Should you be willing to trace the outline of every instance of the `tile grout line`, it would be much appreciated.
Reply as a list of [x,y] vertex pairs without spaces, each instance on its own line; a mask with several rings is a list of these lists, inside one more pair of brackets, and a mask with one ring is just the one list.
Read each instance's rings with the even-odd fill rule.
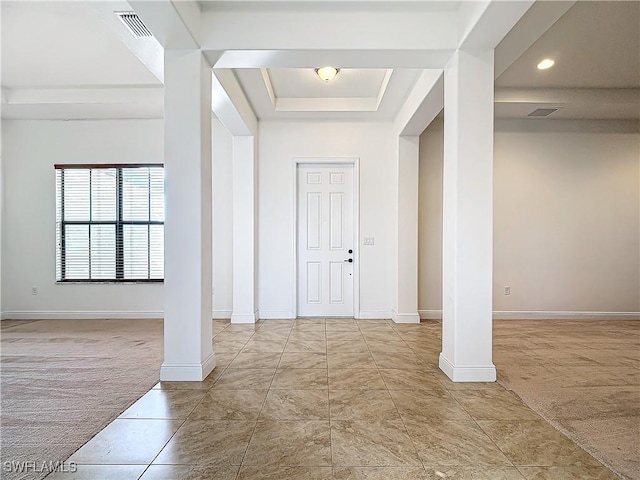
[[502,454],[507,460],[511,466],[517,470],[517,467],[509,457],[506,452],[504,452],[494,440],[482,427],[478,422],[478,421],[464,406],[450,391],[450,390],[444,387],[448,393],[454,400],[465,412],[471,418],[473,423],[490,441]]
[[377,370],[385,385],[387,394],[389,395],[398,415],[407,435],[410,440],[412,447],[413,445],[414,450],[424,472],[426,473],[426,468],[413,439],[413,438],[409,432],[403,417],[401,414],[396,402],[392,395],[390,394],[390,390],[384,377],[380,371],[380,367],[377,367]]
[[333,479],[334,477],[334,471],[333,450],[332,431],[331,406],[331,400],[329,380],[329,357],[327,329],[327,320],[325,317],[324,322],[325,349],[327,376],[327,392],[328,408],[329,430],[329,448],[331,468],[331,473]]
[[[204,394],[198,403],[197,403],[175,431],[164,444],[146,467],[142,473],[137,479],[140,480],[158,457],[167,446],[177,433],[185,424],[193,412],[202,402],[205,397],[217,382],[224,373],[228,367],[228,364],[223,370],[220,376],[215,380],[210,388],[204,391]],[[213,343],[213,338],[226,329],[230,324],[223,328],[220,332],[212,336],[212,341]]]
[[[253,430],[249,439],[246,446],[245,451],[238,467],[238,471],[236,473],[235,479],[238,480],[240,477],[240,472],[242,468],[242,464],[248,450],[251,439],[252,438],[256,428],[260,412],[259,412],[255,422]],[[236,357],[240,354],[246,345],[253,338],[256,333],[256,331],[261,329],[261,326],[256,329],[254,329],[254,333],[249,337],[243,346],[238,353]],[[265,399],[263,401],[263,406],[266,399],[268,393],[268,389],[265,395]],[[229,365],[231,365],[231,361]],[[262,405],[261,408],[262,410]]]
[[[232,363],[240,354],[248,342],[252,339],[255,334],[261,327],[258,327],[253,333],[247,340],[236,354],[235,356],[223,371],[218,379],[214,382],[212,386],[207,392],[211,391],[217,382],[230,367]],[[240,476],[240,472],[242,467],[242,462],[244,459],[244,455],[246,455],[250,441],[253,435],[253,431],[252,434],[249,438],[245,452],[239,466],[238,467],[238,471],[236,472],[235,479],[238,480]],[[257,425],[257,417],[256,419],[256,423],[254,426],[254,432]],[[265,400],[263,400],[263,404],[266,399],[266,395],[265,394]],[[227,327],[231,325],[230,322]]]
[[[278,367],[282,360],[282,356],[290,337],[293,326],[295,324],[295,319],[287,336],[287,339],[283,346],[283,350],[280,354],[280,359],[275,369],[268,388],[266,390],[266,394],[264,400],[263,400],[255,422],[254,427],[249,438],[246,448],[240,463],[239,469],[236,475],[236,480],[240,477],[240,473],[241,471],[252,440],[258,425],[260,417],[267,399],[277,372],[278,371]],[[253,335],[250,337],[253,338]]]
[[[209,393],[214,387],[230,367],[233,362],[240,354],[242,350],[248,341],[252,338],[255,332],[251,335],[236,354],[222,371],[220,375],[214,382],[211,387],[207,391],[207,396]],[[235,480],[239,478],[241,466],[239,466],[235,476]],[[221,333],[232,325],[229,321],[229,324],[219,332],[214,337]]]

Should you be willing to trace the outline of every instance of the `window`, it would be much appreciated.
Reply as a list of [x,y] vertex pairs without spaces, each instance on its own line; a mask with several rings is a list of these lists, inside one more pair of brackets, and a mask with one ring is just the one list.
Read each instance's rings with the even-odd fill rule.
[[164,171],[162,165],[56,165],[56,281],[61,282],[101,282],[162,281],[164,276]]

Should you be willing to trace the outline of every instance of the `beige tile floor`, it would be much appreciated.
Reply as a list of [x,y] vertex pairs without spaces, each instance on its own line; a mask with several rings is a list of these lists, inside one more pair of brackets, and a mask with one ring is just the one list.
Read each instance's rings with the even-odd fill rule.
[[440,346],[440,323],[423,322],[419,325],[396,325],[389,321],[357,321],[349,319],[263,321],[251,326],[214,321],[214,347],[218,366],[203,383],[161,382],[68,459],[79,465],[76,475],[57,473],[47,479],[172,479],[242,480],[255,479],[377,479],[382,480],[443,479],[472,480],[559,479],[612,479],[617,477],[497,384],[453,384],[436,368]]

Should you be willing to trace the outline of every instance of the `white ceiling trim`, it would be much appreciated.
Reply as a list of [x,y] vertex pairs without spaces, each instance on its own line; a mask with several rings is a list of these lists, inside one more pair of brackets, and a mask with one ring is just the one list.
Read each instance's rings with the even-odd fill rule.
[[389,82],[393,73],[393,69],[387,69],[379,91],[376,100],[376,110],[378,109],[386,91],[389,84]]
[[337,98],[325,97],[321,98],[301,97],[294,98],[284,97],[277,97],[274,92],[273,84],[267,68],[260,68],[261,77],[274,111],[279,112],[376,112],[379,108],[393,73],[393,69],[386,69],[382,82],[375,97],[343,97]]
[[[185,16],[193,23],[188,25],[183,17],[178,11],[175,2],[169,1],[160,1],[128,0],[128,2],[154,36],[165,49],[169,48],[174,49],[188,49],[199,48],[199,43],[195,40],[193,32],[199,24],[199,19],[190,14]],[[187,10],[183,5],[180,10],[191,12],[192,8]],[[188,4],[192,2],[184,2]]]
[[428,9],[433,2],[407,4],[403,2],[390,1],[382,8],[373,8],[371,4],[353,5],[349,8],[342,8],[336,3],[329,5],[322,2],[315,2],[314,8],[307,10],[274,2],[260,9],[253,3],[250,9],[223,8],[203,11],[201,17],[201,32],[200,45],[203,50],[245,50],[255,48],[290,50],[301,49],[330,49],[334,50],[367,48],[396,50],[403,49],[419,49],[425,46],[434,49],[449,49],[458,47],[458,21],[457,10]]
[[2,99],[7,105],[62,104],[109,104],[113,103],[124,104],[136,104],[153,103],[162,105],[164,97],[163,85],[157,86],[131,87],[72,88],[36,88],[10,89],[2,88]]
[[214,69],[212,72],[212,110],[217,117],[232,135],[239,136],[253,136],[257,134],[258,128],[258,120],[252,107],[236,77],[232,70],[226,69]]
[[272,82],[268,72],[268,69],[264,68],[260,68],[260,71],[263,82],[266,89],[273,108],[276,109],[277,100],[274,91]]
[[502,1],[491,0],[480,2],[466,2],[461,10],[467,12],[466,24],[461,29],[461,34],[459,46],[462,49],[493,50],[523,16],[536,0]]
[[396,117],[394,124],[399,136],[405,136],[420,135],[442,109],[444,104],[444,71],[440,70],[424,70],[420,76]]
[[46,88],[2,89],[2,118],[13,119],[81,120],[86,119],[163,118],[164,92],[163,86],[155,86],[141,87],[117,87],[83,88]]
[[613,89],[591,88],[578,88],[574,89],[556,88],[525,88],[504,87],[495,89],[495,99],[496,103],[579,103],[602,104],[630,104],[640,106],[640,88]]
[[[265,86],[261,71],[258,69],[246,68],[233,69],[257,116],[262,120],[327,119],[341,120],[374,121],[393,121],[400,107],[413,87],[421,71],[416,69],[404,69],[394,70],[384,94],[376,111],[276,111]],[[376,102],[375,94],[384,76],[384,72],[379,77],[377,84],[368,95]]]
[[339,65],[343,68],[400,69],[442,69],[446,66],[455,50],[451,49],[427,49],[405,50],[372,49],[352,50],[344,49],[336,50],[233,50],[227,51],[209,50],[204,53],[215,68],[315,68],[319,65]]
[[374,112],[378,110],[379,103],[377,102],[377,98],[359,98],[355,97],[345,98],[276,98],[275,112]]

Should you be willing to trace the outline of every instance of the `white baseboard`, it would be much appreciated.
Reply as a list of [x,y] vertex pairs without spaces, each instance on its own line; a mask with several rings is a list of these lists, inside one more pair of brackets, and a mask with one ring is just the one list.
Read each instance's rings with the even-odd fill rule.
[[161,310],[156,311],[15,311],[3,312],[1,315],[2,320],[8,319],[17,320],[59,320],[70,319],[74,320],[79,319],[85,320],[98,319],[162,319],[165,313]]
[[[498,320],[640,320],[640,312],[607,312],[585,311],[493,311],[493,319]],[[442,310],[418,310],[421,319],[442,320]]]
[[497,320],[566,320],[640,320],[640,312],[612,312],[590,311],[493,311],[493,318]]
[[259,310],[258,315],[259,319],[291,319],[295,317],[292,311],[282,310]]
[[441,320],[442,318],[442,310],[418,310],[418,313],[421,319],[432,320]]
[[236,324],[251,324],[255,323],[258,319],[258,313],[257,311],[252,314],[251,313],[247,314],[231,314],[230,319],[231,323]]
[[392,320],[396,323],[420,323],[420,317],[419,313],[398,313],[392,310],[392,317],[391,315]]
[[216,365],[215,354],[212,353],[200,363],[188,364],[171,364],[163,363],[160,369],[160,381],[195,381],[199,382],[203,380],[212,372]]
[[359,314],[355,317],[358,319],[390,319],[393,313],[389,310],[360,310]]
[[[8,311],[0,313],[0,320],[22,320],[101,319],[150,319],[163,318],[165,313],[161,310],[153,311]],[[640,320],[640,312],[607,312],[585,311],[493,311],[493,318],[499,320]],[[361,310],[356,318],[363,319],[386,319],[393,318],[393,312],[385,310]],[[265,319],[288,319],[293,318],[293,313],[289,311],[259,311],[259,318]],[[419,319],[440,320],[442,316],[442,310],[418,310]],[[214,310],[211,318],[222,319],[230,319],[233,313],[227,310]],[[403,316],[403,314],[396,314],[396,316]],[[402,320],[397,320],[399,324]]]
[[470,365],[458,367],[454,365],[441,353],[439,357],[439,368],[454,382],[496,382],[496,367],[492,364],[489,365],[469,366]]

